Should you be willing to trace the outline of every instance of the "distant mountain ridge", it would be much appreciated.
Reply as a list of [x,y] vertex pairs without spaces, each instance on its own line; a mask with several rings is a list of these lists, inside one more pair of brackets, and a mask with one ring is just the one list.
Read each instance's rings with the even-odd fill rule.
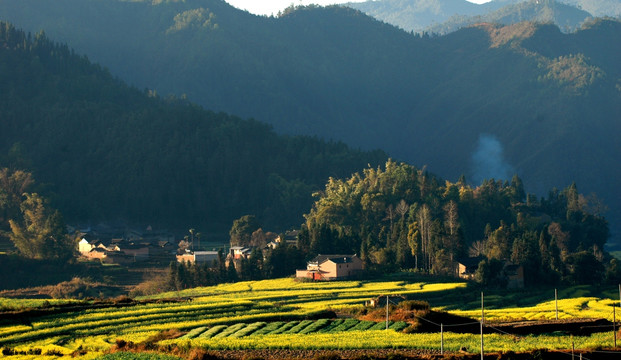
[[464,27],[484,22],[509,25],[525,21],[531,21],[541,23],[552,23],[556,25],[564,32],[572,32],[580,28],[585,21],[592,18],[591,14],[587,12],[565,4],[551,0],[531,0],[505,6],[499,9],[485,14],[474,16],[455,16],[443,23],[429,27],[428,31],[435,34],[446,34],[457,30]]
[[441,24],[448,20],[454,16],[474,16],[493,11],[498,9],[505,5],[507,1],[493,1],[482,4],[477,4],[464,0],[376,0],[374,1],[356,2],[344,3],[343,5],[359,10],[370,16],[408,31],[412,31],[418,33],[425,31],[432,26]]
[[595,16],[600,17],[615,17],[617,18],[621,17],[621,2],[614,0],[562,0],[562,2],[571,5],[575,6],[580,9],[587,11]]
[[357,10],[340,7],[305,7],[292,9],[279,18],[255,16],[233,8],[220,0],[190,0],[172,3],[120,2],[105,0],[0,0],[0,15],[31,32],[41,30],[109,68],[111,72],[139,88],[153,89],[161,94],[176,93],[215,111],[223,111],[268,122],[280,133],[316,135],[328,139],[337,139],[362,149],[382,148],[395,158],[420,166],[427,164],[430,171],[450,180],[463,174],[474,182],[486,177],[506,177],[506,173],[486,171],[473,160],[473,155],[488,138],[501,149],[499,159],[510,166],[501,167],[524,178],[528,192],[542,193],[554,186],[564,187],[575,180],[583,193],[597,192],[611,208],[611,221],[621,225],[621,191],[611,179],[620,178],[621,145],[614,135],[621,132],[620,78],[621,50],[615,45],[621,37],[621,22],[613,20],[593,20],[576,33],[564,34],[554,25],[525,23],[505,27],[483,24],[438,37],[416,36],[374,19]]
[[407,31],[445,34],[479,22],[492,22],[508,25],[523,21],[554,22],[564,31],[575,31],[586,19],[596,16],[604,16],[617,17],[621,16],[621,3],[613,0],[494,0],[480,5],[463,0],[377,0],[373,1],[347,3],[342,4],[359,10],[368,15],[399,27]]

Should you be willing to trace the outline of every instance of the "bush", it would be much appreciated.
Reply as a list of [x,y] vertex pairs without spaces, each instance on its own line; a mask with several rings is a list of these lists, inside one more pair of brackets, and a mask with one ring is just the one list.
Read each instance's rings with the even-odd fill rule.
[[397,307],[408,311],[429,311],[430,307],[429,303],[425,301],[415,300],[409,300],[401,302]]

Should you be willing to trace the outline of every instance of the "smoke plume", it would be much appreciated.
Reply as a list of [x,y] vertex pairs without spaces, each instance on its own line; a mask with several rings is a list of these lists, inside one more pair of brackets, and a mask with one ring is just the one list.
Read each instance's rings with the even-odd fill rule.
[[509,180],[512,176],[514,172],[513,168],[506,162],[504,158],[502,145],[498,139],[492,135],[486,134],[480,134],[477,146],[472,156],[472,180],[475,185],[481,184],[483,180],[492,178],[498,180]]

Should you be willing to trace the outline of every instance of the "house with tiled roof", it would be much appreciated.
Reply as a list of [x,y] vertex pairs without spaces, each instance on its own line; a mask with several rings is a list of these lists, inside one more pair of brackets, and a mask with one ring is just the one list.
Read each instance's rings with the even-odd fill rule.
[[307,270],[296,270],[296,277],[301,278],[306,278],[316,280],[337,280],[350,278],[360,276],[363,270],[363,261],[355,254],[353,255],[318,255],[307,263]]

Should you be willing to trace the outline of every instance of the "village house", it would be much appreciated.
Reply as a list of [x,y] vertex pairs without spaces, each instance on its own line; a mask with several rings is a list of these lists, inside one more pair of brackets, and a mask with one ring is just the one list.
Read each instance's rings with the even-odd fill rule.
[[297,247],[298,247],[299,243],[299,231],[297,230],[293,230],[291,231],[286,231],[284,235],[284,243]]
[[[525,287],[524,268],[522,265],[515,265],[508,261],[506,261],[503,266],[503,270],[497,276],[497,277],[506,279],[506,287],[509,289],[520,289]],[[485,257],[480,256],[478,257],[473,257],[462,259],[457,262],[456,271],[456,275],[460,278],[466,280],[472,280],[475,278],[476,272],[481,261],[485,259]]]
[[376,307],[384,307],[386,306],[386,302],[388,299],[389,304],[396,305],[400,304],[402,302],[407,300],[404,296],[400,295],[381,295],[377,297],[369,300],[365,302],[365,306]]
[[177,260],[179,263],[185,262],[199,264],[204,264],[206,263],[211,266],[219,259],[219,251],[193,251],[187,250],[182,254],[175,255]]
[[157,244],[162,241],[174,242],[174,236],[169,232],[165,230],[154,230],[150,225],[146,229],[140,230],[132,229],[126,232],[124,237],[127,241],[135,243],[153,244]]
[[230,248],[229,255],[230,259],[238,260],[244,258],[246,259],[249,258],[252,252],[252,248],[248,247],[236,246]]
[[123,245],[120,249],[121,253],[122,252],[126,255],[134,258],[134,261],[145,261],[149,259],[150,255],[150,246],[139,244],[128,243]]
[[480,262],[486,258],[479,256],[477,257],[471,257],[465,258],[458,260],[456,268],[456,275],[460,278],[466,280],[473,280],[474,278]]
[[319,255],[307,263],[307,270],[296,270],[296,277],[301,278],[306,278],[316,280],[333,280],[344,279],[359,276],[363,270],[363,261],[355,254],[353,255]]

